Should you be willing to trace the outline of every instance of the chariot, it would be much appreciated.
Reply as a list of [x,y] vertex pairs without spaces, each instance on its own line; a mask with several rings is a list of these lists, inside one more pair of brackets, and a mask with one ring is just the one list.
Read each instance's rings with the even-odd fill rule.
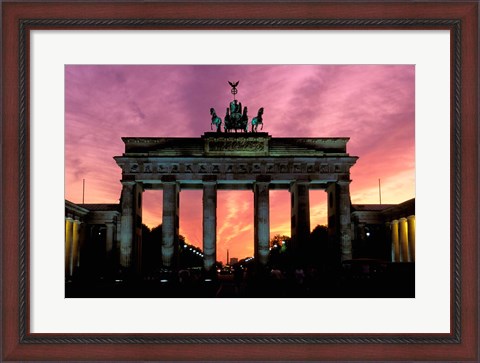
[[[224,118],[224,131],[228,133],[229,132],[238,131],[246,133],[248,132],[248,122],[247,107],[242,108],[242,104],[238,102],[239,101],[234,98],[238,91],[236,88],[239,82],[237,81],[236,83],[228,82],[232,88],[231,92],[234,96],[233,100],[226,109],[226,114]],[[217,132],[221,132],[221,125],[222,121],[220,117],[218,117],[214,108],[210,108],[211,120],[211,129],[215,126]],[[263,121],[262,117],[264,108],[262,106],[258,112],[257,116],[252,119],[252,128],[251,132],[256,132],[259,125],[263,128]]]
[[224,120],[224,126],[225,132],[232,132],[233,130],[236,132],[239,130],[244,132],[248,132],[248,123],[247,106],[242,109],[242,105],[235,100],[230,103],[230,107],[226,109],[226,114]]

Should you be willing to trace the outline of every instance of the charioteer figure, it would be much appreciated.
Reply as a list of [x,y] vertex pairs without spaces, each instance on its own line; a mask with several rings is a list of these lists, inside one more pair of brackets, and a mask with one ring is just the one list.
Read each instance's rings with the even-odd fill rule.
[[226,115],[224,120],[225,124],[224,126],[225,132],[231,132],[233,129],[236,133],[239,130],[244,132],[248,132],[248,122],[247,107],[242,108],[241,103],[237,101],[235,97],[238,92],[237,87],[240,81],[234,82],[227,81],[231,87],[231,93],[233,94],[234,98],[227,109]]
[[239,102],[235,99],[230,103],[230,113],[242,113],[242,107],[241,103],[237,103]]

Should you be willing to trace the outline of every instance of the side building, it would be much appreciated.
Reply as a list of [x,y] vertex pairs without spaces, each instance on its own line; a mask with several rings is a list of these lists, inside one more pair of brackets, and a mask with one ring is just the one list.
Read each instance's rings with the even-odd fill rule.
[[368,258],[379,259],[392,262],[415,262],[415,199],[411,199],[399,204],[367,204],[363,205],[357,204],[352,205],[351,219],[352,223],[352,240],[353,254],[355,258]]
[[81,275],[85,277],[91,276],[92,277],[105,276],[117,273],[119,255],[118,254],[118,244],[120,232],[120,224],[121,216],[119,204],[75,204],[65,199],[65,278],[67,281],[75,278]]

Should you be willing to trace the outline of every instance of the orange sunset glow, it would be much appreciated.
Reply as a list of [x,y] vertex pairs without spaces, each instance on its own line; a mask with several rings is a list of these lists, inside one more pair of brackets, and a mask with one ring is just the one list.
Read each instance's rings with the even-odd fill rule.
[[[380,178],[382,204],[397,204],[415,197],[415,67],[411,65],[229,65],[223,66],[145,65],[67,65],[65,71],[65,199],[82,204],[84,178],[85,182],[84,203],[118,203],[121,190],[121,170],[112,158],[125,152],[121,137],[199,137],[210,130],[210,108],[214,107],[222,117],[232,97],[227,81],[240,81],[236,98],[251,110],[265,109],[263,131],[274,137],[349,137],[347,153],[360,157],[351,170],[350,201],[354,204],[379,204],[379,180]],[[242,258],[253,255],[253,191],[219,191],[217,205],[217,260],[226,262],[227,249],[230,257]],[[186,190],[180,194],[180,233],[191,244],[202,248],[202,191]],[[290,193],[284,190],[272,190],[270,194],[270,235],[290,235]],[[162,191],[146,190],[143,195],[143,223],[152,228],[162,223]],[[319,224],[327,225],[326,193],[320,190],[310,191],[310,216],[312,229]]]

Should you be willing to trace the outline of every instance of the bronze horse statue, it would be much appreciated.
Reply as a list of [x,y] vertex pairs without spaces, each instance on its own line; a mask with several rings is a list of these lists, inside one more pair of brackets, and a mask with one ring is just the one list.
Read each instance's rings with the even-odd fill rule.
[[214,108],[210,108],[210,113],[212,117],[211,122],[211,131],[214,124],[216,127],[216,132],[221,132],[221,125],[222,121],[220,117],[218,117]]
[[252,128],[251,132],[257,132],[258,125],[261,125],[261,131],[263,128],[263,120],[262,116],[264,111],[264,109],[262,106],[258,111],[258,112],[257,116],[252,119]]

